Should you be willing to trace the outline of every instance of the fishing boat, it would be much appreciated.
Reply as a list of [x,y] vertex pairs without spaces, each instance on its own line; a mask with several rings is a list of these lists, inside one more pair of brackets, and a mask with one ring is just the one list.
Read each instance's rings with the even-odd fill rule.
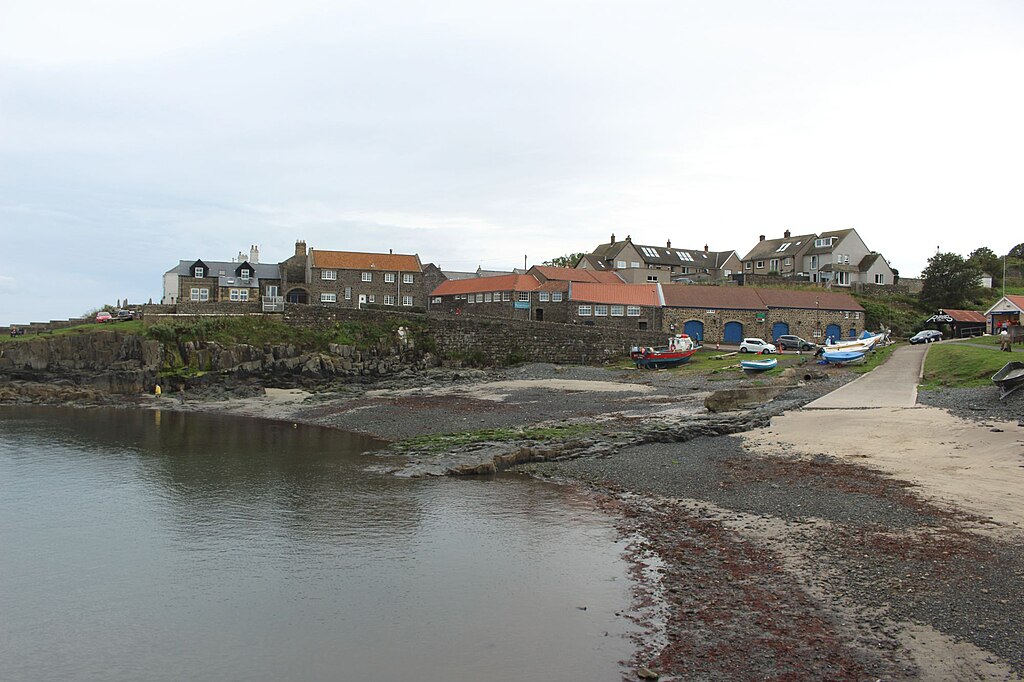
[[1005,398],[1024,385],[1024,362],[1016,361],[1010,361],[992,377],[993,383],[1000,388],[1000,400]]
[[867,350],[825,350],[821,355],[822,359],[829,364],[842,365],[860,364],[865,361]]
[[743,370],[750,372],[761,372],[775,368],[777,365],[777,361],[774,357],[769,359],[759,360],[744,360],[740,363]]
[[876,345],[884,345],[885,334],[871,334],[866,332],[860,338],[837,342],[823,346],[826,351],[872,351]]
[[640,347],[632,349],[631,356],[638,368],[657,369],[671,367],[687,363],[690,359],[702,346],[686,334],[678,334],[669,338],[667,346],[655,347]]

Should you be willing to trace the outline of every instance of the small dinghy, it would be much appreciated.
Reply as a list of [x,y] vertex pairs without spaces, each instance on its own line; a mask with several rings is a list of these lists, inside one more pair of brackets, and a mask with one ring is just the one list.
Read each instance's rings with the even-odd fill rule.
[[1000,400],[1005,398],[1024,385],[1024,362],[1016,361],[1010,361],[992,377],[993,383],[1000,388]]
[[769,359],[759,360],[744,360],[740,363],[743,370],[753,372],[762,372],[777,367],[777,361],[774,357]]

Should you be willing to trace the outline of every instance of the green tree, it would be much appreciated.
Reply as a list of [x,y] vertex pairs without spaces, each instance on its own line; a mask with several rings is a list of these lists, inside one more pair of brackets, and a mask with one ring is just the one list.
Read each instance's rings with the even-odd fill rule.
[[922,302],[933,308],[961,308],[967,305],[977,291],[981,270],[973,263],[954,253],[938,253],[928,260],[928,264],[923,273],[923,286],[920,296]]
[[1008,257],[1013,258],[1020,259],[1024,259],[1024,243],[1020,243],[1012,248],[1007,255]]
[[562,255],[543,262],[543,265],[548,266],[574,268],[586,253],[580,252]]
[[1002,260],[991,248],[985,247],[981,247],[974,250],[968,257],[968,262],[974,264],[981,272],[990,274],[993,278],[993,284],[996,286],[1000,285],[1002,273]]

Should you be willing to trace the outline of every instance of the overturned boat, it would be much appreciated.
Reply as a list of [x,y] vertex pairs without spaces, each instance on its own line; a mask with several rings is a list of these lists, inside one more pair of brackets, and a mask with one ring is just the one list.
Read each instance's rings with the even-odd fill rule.
[[992,377],[992,381],[1000,390],[1000,400],[1005,398],[1024,385],[1024,362],[1016,361],[1009,362]]

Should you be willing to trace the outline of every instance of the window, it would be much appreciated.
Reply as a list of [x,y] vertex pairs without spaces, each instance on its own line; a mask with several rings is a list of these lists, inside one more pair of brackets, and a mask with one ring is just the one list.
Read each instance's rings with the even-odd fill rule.
[[765,264],[766,263],[762,260],[756,261],[755,268],[759,269],[763,269]]
[[403,275],[403,283],[408,284],[413,284],[414,282],[414,275],[410,273],[407,273]]
[[814,244],[815,248],[827,247],[832,246],[833,238],[829,237],[830,238],[820,238],[815,240]]
[[502,293],[502,300],[506,302],[510,301],[511,299],[511,292],[507,291],[503,292]]
[[641,311],[640,306],[627,306],[627,316],[632,317],[639,317]]
[[650,282],[658,282],[658,276],[656,275],[648,275],[647,277],[647,281]]
[[492,302],[492,293],[488,292],[484,294],[484,302],[488,303]]
[[610,306],[610,316],[624,316],[624,306],[620,305],[614,305]]
[[747,270],[751,270],[752,268],[752,262],[748,262],[750,261],[744,263],[744,268]]
[[239,301],[241,302],[248,301],[248,289],[229,289],[229,299],[232,301]]
[[546,302],[550,300],[550,296],[549,292],[547,292],[541,291],[543,292],[538,292],[538,300],[542,302]]
[[402,305],[409,307],[413,306],[413,297],[408,295],[402,296]]
[[844,311],[844,315],[845,319],[849,319],[850,317],[850,311]]
[[335,293],[321,293],[320,298],[321,303],[335,303],[337,298]]
[[816,255],[812,255],[811,257],[810,268],[813,269],[817,269],[818,265],[818,256]]
[[440,297],[435,297],[432,299],[432,303],[437,304],[443,303],[442,302],[442,298]]
[[517,297],[518,295],[518,301],[522,302],[526,302],[530,301],[530,292],[518,292]]
[[786,266],[791,266],[792,264],[792,260],[790,257],[786,257],[782,263]]
[[835,284],[844,285],[849,285],[849,273],[844,271],[835,273],[834,280]]
[[372,304],[375,303],[375,295],[370,294],[372,295],[368,295],[367,300],[367,302]]
[[552,292],[552,302],[561,302],[563,298],[563,293],[561,292]]
[[857,311],[855,311],[854,314],[854,319],[859,319],[860,317],[860,313]]
[[337,274],[335,270],[321,270],[321,280],[337,280]]
[[618,269],[625,269],[626,267],[626,261],[620,261],[622,260],[616,262],[618,263],[616,264]]
[[874,283],[877,284],[884,284],[885,282],[884,274],[880,273],[874,275]]
[[205,271],[203,267],[196,267],[195,270],[195,278],[203,278],[205,274]]
[[396,297],[392,295],[384,295],[383,300],[383,304],[386,306],[394,306],[396,301]]
[[850,260],[850,258],[849,254],[844,254],[843,257],[843,263],[845,264],[849,264]]
[[594,316],[608,316],[608,305],[601,305],[599,304],[594,306]]
[[200,288],[191,288],[190,295],[190,300],[195,301],[200,301]]
[[475,297],[471,294],[466,297],[468,305],[469,304],[471,304],[475,302]]
[[640,267],[640,263],[638,262],[630,262],[630,267],[633,268],[638,268]]
[[769,262],[769,270],[774,271],[778,271],[779,269],[779,259],[771,259]]
[[246,268],[242,268],[244,269],[241,269],[240,274],[241,279],[245,280],[249,280],[250,278],[250,270]]
[[372,280],[372,273],[370,272],[362,272],[361,275],[361,281],[366,282],[371,282]]
[[779,253],[783,252],[791,246],[791,242],[786,242],[779,246],[776,252]]
[[477,303],[482,303],[483,301],[483,295],[482,293],[479,293],[475,294],[475,299]]
[[713,309],[706,309],[705,313],[711,315],[715,314],[717,310]]
[[387,283],[393,283],[396,281],[396,277],[395,273],[385,273],[384,276],[384,281]]
[[681,251],[677,251],[676,254],[681,261],[685,261],[692,262],[694,259],[690,253]]
[[590,316],[593,308],[589,305],[579,305],[578,312],[579,316]]
[[347,300],[351,300],[352,298],[352,288],[350,287],[345,287],[344,292],[344,299]]
[[659,256],[658,252],[652,247],[640,247],[643,254],[651,258],[658,258]]

